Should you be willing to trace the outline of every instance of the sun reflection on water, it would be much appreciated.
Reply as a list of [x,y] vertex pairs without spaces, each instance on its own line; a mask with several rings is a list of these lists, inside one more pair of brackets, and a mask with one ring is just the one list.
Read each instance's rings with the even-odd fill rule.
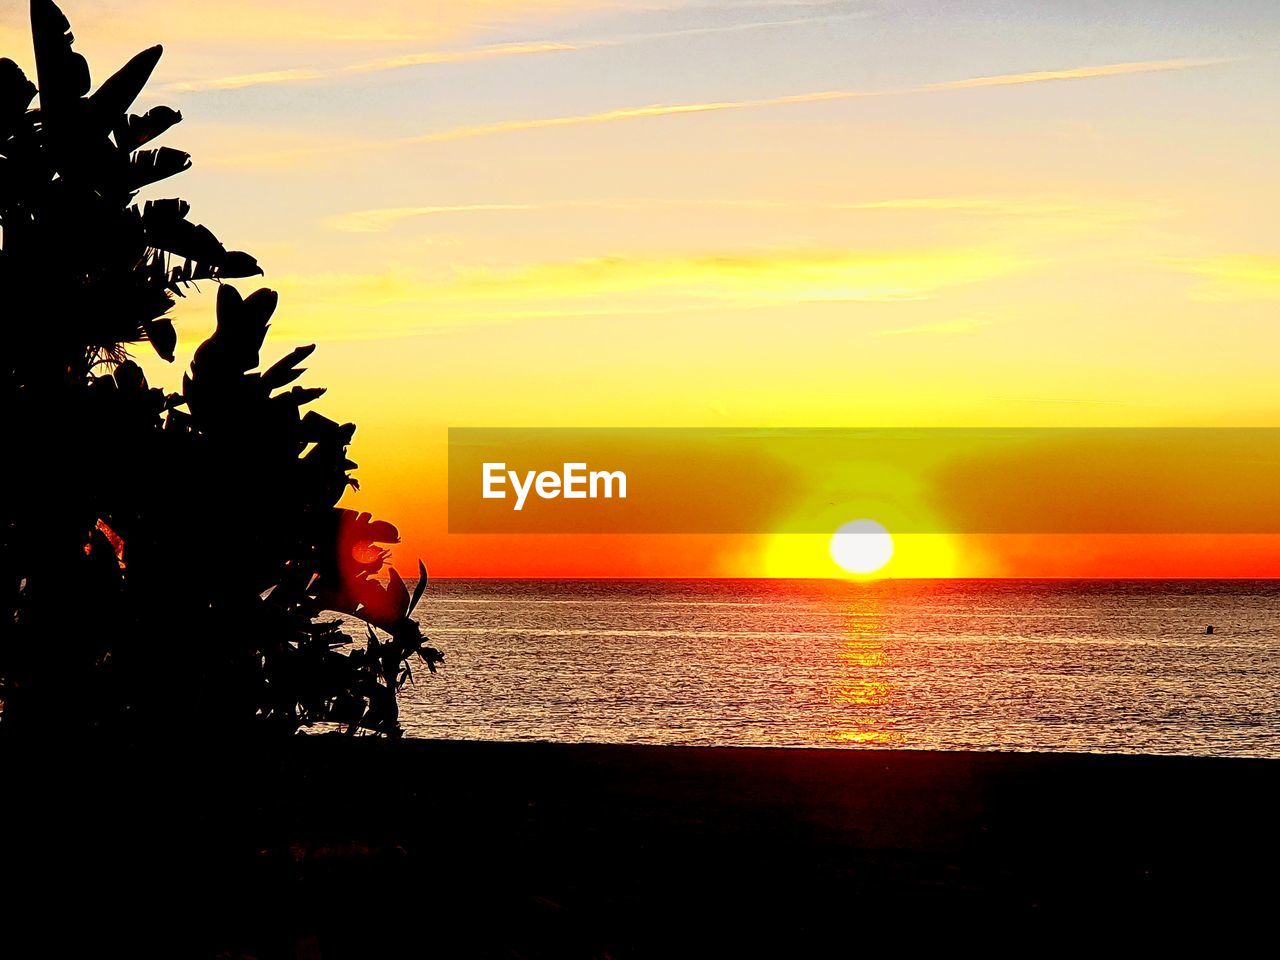
[[896,688],[888,678],[888,661],[884,642],[883,615],[879,601],[872,598],[863,598],[852,603],[845,612],[842,640],[836,656],[839,667],[829,693],[832,726],[823,737],[830,742],[857,744],[888,744],[900,739],[892,729],[892,720],[886,717],[886,708],[891,705]]

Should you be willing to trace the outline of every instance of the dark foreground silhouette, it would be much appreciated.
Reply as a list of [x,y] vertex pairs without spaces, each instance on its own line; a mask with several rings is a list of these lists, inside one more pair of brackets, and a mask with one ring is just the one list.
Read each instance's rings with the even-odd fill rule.
[[[1280,833],[1275,813],[1280,762],[1235,759],[760,749],[710,749],[386,741],[303,737],[262,752],[164,758],[142,750],[64,757],[59,765],[0,746],[6,777],[6,867],[20,848],[37,863],[22,891],[75,917],[69,925],[27,916],[53,947],[72,934],[127,943],[135,955],[251,957],[586,957],[861,956],[877,945],[910,956],[914,947],[980,931],[988,944],[1008,940],[1035,954],[1070,937],[1114,946],[1121,933],[1150,944],[1208,928],[1219,944],[1269,923],[1274,904]],[[1031,925],[1052,933],[1051,939],[1017,940]],[[41,799],[53,794],[67,814],[54,816]],[[14,807],[39,808],[35,822]]]
[[[422,566],[415,596],[392,569],[387,585],[377,579],[399,534],[393,526],[336,506],[353,479],[347,453],[355,428],[306,409],[324,390],[294,385],[313,346],[300,347],[265,365],[260,354],[278,298],[268,289],[243,297],[225,281],[262,273],[253,256],[226,248],[209,229],[188,219],[190,204],[175,197],[137,198],[190,166],[187,153],[153,143],[183,118],[168,106],[129,112],[162,54],[158,45],[138,54],[91,93],[89,66],[74,49],[69,24],[52,0],[31,0],[31,19],[39,92],[14,61],[0,58],[0,313],[6,324],[0,362],[0,414],[6,447],[0,496],[0,727],[50,741],[92,733],[227,737],[287,734],[318,722],[339,725],[349,731],[399,735],[396,690],[411,677],[411,661],[434,670],[442,655],[426,644],[412,613],[426,583]],[[172,363],[178,343],[169,308],[203,284],[217,287],[217,330],[197,350],[178,394],[152,388],[128,350],[143,343]],[[347,613],[366,622],[367,635],[353,645],[329,612]]]

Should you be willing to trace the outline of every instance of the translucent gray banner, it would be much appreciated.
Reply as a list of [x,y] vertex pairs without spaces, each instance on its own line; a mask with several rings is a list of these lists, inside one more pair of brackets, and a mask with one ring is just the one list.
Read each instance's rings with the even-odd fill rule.
[[453,428],[449,432],[449,529],[458,533],[824,533],[864,517],[898,533],[1280,533],[1280,428],[1012,429],[737,429],[695,428],[563,429]]

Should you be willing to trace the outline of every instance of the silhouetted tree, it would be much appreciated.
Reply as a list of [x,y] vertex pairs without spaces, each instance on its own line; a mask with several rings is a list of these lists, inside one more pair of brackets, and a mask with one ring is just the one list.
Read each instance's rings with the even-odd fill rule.
[[[74,50],[67,20],[52,0],[31,0],[31,14],[39,92],[12,60],[0,60],[0,307],[3,325],[0,383],[6,449],[0,504],[0,720],[7,729],[42,735],[86,730],[269,729],[288,732],[319,721],[391,735],[399,734],[396,694],[417,657],[433,671],[443,655],[426,644],[412,613],[427,583],[423,566],[413,597],[394,569],[386,586],[376,579],[399,535],[393,526],[336,506],[356,466],[345,456],[355,428],[303,409],[324,390],[293,385],[314,346],[300,347],[260,372],[260,352],[278,297],[266,289],[244,298],[224,281],[262,273],[253,256],[226,248],[209,230],[188,220],[189,204],[177,198],[136,202],[138,191],[189,168],[189,155],[169,147],[147,148],[182,117],[168,107],[128,113],[162,54],[159,46],[142,51],[91,94],[88,65]],[[145,341],[165,360],[173,361],[177,335],[167,314],[176,300],[202,280],[218,284],[216,332],[198,348],[180,394],[152,388],[127,348]],[[368,624],[363,645],[352,644],[326,610],[354,615]]]

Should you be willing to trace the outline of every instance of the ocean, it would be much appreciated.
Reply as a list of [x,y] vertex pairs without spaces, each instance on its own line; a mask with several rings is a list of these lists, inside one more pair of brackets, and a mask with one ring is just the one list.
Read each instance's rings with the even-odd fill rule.
[[401,697],[402,723],[410,737],[706,745],[1089,752],[1280,757],[1280,581],[884,581],[865,583],[796,580],[494,581],[434,581],[417,612],[424,629],[448,658],[434,678],[421,665]]

